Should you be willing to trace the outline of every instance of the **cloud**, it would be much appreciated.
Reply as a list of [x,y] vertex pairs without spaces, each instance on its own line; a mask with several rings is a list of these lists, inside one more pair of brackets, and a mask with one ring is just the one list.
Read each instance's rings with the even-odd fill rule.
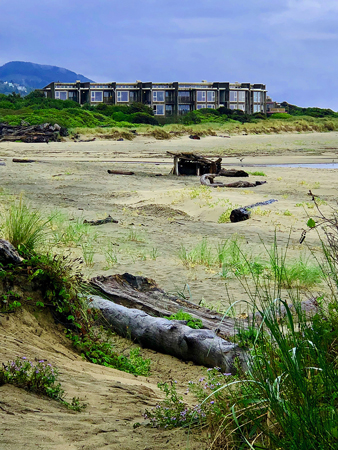
[[49,0],[45,2],[38,0],[12,0],[1,5],[0,53],[0,64],[13,60],[22,60],[64,67],[98,81],[132,81],[136,79],[166,81],[198,81],[203,79],[223,81],[245,81],[266,83],[270,95],[278,100],[286,100],[291,103],[326,104],[338,110],[338,100],[336,74],[338,67],[338,56],[336,51],[338,8],[338,1],[296,0],[200,0],[144,0],[140,2],[129,0],[97,0],[91,3],[80,0]]

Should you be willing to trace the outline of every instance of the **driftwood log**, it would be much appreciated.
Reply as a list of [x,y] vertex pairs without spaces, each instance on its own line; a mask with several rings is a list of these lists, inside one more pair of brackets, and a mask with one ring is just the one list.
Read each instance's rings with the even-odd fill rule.
[[106,320],[118,334],[129,337],[144,347],[152,349],[159,352],[169,354],[178,358],[208,367],[219,367],[225,372],[236,373],[235,361],[236,359],[243,368],[245,367],[246,355],[245,351],[236,344],[227,341],[217,336],[213,331],[205,329],[193,329],[187,326],[181,321],[173,321],[163,318],[154,317],[138,309],[131,309],[104,299],[98,296],[92,296],[90,306],[100,310]]
[[244,221],[249,219],[251,214],[251,209],[258,206],[261,206],[273,203],[277,201],[276,199],[272,199],[262,202],[260,202],[240,208],[237,208],[231,211],[230,217],[230,221],[234,223],[237,222]]
[[17,163],[31,163],[36,162],[36,160],[26,159],[16,158],[14,158],[13,157],[12,162]]
[[122,275],[102,276],[95,277],[90,280],[90,283],[101,292],[103,296],[111,300],[115,303],[130,308],[135,308],[143,311],[153,316],[160,317],[169,316],[177,312],[182,309],[194,318],[201,319],[203,324],[204,328],[215,331],[218,336],[225,338],[232,336],[236,333],[235,326],[235,320],[229,317],[225,317],[221,314],[195,304],[185,299],[175,297],[167,294],[157,286],[154,280],[139,276],[136,276],[126,273]]
[[249,174],[243,170],[231,169],[221,169],[218,174],[218,176],[233,177],[249,177]]
[[105,219],[91,220],[92,221],[84,220],[83,222],[84,224],[88,224],[92,226],[95,226],[104,224],[109,223],[117,223],[119,222],[115,219],[113,219],[109,214]]
[[[109,301],[97,296],[93,297],[92,306],[101,310],[102,314],[116,332],[124,336],[128,335],[141,345],[186,360],[190,360],[208,367],[220,366],[224,371],[234,372],[235,357],[245,367],[245,352],[235,344],[225,340],[236,333],[235,320],[197,305],[185,299],[181,299],[168,295],[156,285],[154,281],[150,279],[125,273],[125,274],[105,277],[101,276],[91,279],[91,284],[98,289]],[[170,321],[164,318],[180,310],[188,313],[193,317],[201,320],[204,328],[197,330],[187,327],[185,321]],[[242,321],[241,326],[246,327],[246,322]]]
[[217,174],[213,174],[207,173],[209,174],[205,174],[200,177],[200,183],[203,185],[214,187],[221,187],[238,188],[242,188],[255,187],[266,183],[266,181],[256,181],[252,183],[251,183],[247,181],[238,181],[230,183],[227,183],[217,182],[213,180],[219,175]]
[[131,171],[125,171],[111,170],[107,170],[108,174],[123,175],[134,175],[135,173]]

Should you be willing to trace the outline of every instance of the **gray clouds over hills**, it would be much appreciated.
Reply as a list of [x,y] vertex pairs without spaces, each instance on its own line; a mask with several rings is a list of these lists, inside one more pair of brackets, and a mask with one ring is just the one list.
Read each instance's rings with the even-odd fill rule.
[[317,106],[338,109],[338,53],[336,49],[338,40],[338,2],[334,0],[273,0],[196,0],[150,0],[136,1],[97,0],[93,2],[54,0],[43,2],[39,0],[13,0],[0,6],[0,65],[12,60],[31,61],[68,68],[97,81],[133,81],[137,79],[145,81],[199,81],[203,79],[214,81],[235,81],[257,83],[266,83],[270,95],[279,102],[284,100],[302,106]]

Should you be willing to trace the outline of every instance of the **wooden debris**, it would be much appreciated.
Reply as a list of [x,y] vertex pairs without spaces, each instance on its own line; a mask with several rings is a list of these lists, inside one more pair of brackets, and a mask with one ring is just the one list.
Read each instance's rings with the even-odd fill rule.
[[[227,337],[232,336],[236,333],[235,320],[213,311],[199,306],[187,300],[168,295],[156,285],[153,280],[125,273],[125,274],[105,277],[101,276],[92,279],[90,283],[104,294],[105,300],[99,296],[92,296],[91,307],[100,309],[103,315],[115,331],[121,335],[130,337],[143,346],[186,360],[190,360],[208,367],[221,367],[223,371],[235,372],[234,361],[237,357],[240,363],[245,367],[246,353],[235,344],[226,340]],[[186,321],[170,321],[162,317],[178,312],[181,308],[195,318],[202,319],[203,329],[192,329],[186,326]],[[247,327],[246,321],[242,320],[241,326]]]
[[22,124],[18,126],[13,126],[6,123],[0,123],[0,142],[5,141],[20,141],[28,143],[38,143],[42,142],[47,143],[51,141],[59,141],[61,136],[67,136],[68,132],[66,128],[61,127],[57,124],[53,125],[49,123],[38,125],[28,125],[26,122],[22,122]]
[[277,201],[279,201],[275,199],[271,199],[263,202],[260,202],[247,206],[240,208],[235,209],[231,211],[230,217],[230,221],[234,223],[237,222],[244,221],[249,219],[251,214],[251,209],[255,207],[270,204]]
[[24,159],[17,158],[13,158],[12,161],[12,162],[17,163],[31,163],[36,162],[36,160]]
[[203,185],[214,187],[224,187],[227,186],[223,183],[214,181],[214,178],[218,175],[214,174],[207,173],[207,174],[202,175],[200,178],[200,183]]
[[174,175],[195,175],[200,176],[207,173],[217,174],[221,169],[221,164],[222,158],[218,158],[217,160],[212,160],[204,157],[198,154],[191,152],[176,153],[168,152],[166,153],[174,157],[174,167],[172,171]]
[[90,307],[99,309],[106,320],[112,327],[114,331],[121,335],[131,339],[144,347],[149,348],[162,353],[168,354],[186,361],[192,361],[198,364],[208,367],[220,367],[222,371],[234,374],[237,368],[236,364],[241,365],[245,370],[246,356],[246,352],[236,344],[225,340],[217,336],[213,331],[206,329],[193,329],[185,325],[184,321],[173,321],[163,318],[154,317],[143,311],[128,308],[97,296],[91,296]]
[[126,273],[122,275],[100,276],[91,279],[90,283],[104,293],[105,297],[110,299],[116,303],[124,306],[128,308],[136,308],[156,317],[170,316],[171,314],[176,313],[181,309],[188,313],[195,318],[201,319],[205,328],[211,330],[216,330],[217,334],[222,337],[228,337],[235,334],[235,322],[233,318],[225,317],[221,314],[195,304],[185,299],[177,298],[167,294],[157,286],[154,280],[139,276],[136,276]]
[[200,140],[200,136],[198,135],[190,135],[189,138],[195,140]]
[[251,183],[247,181],[238,181],[226,184],[224,183],[214,181],[214,179],[219,175],[217,174],[211,174],[207,173],[209,174],[205,174],[200,177],[200,184],[205,185],[213,187],[221,187],[238,188],[242,188],[255,187],[266,183],[266,181],[256,181],[252,183]]
[[88,224],[94,226],[100,225],[108,223],[118,223],[118,221],[114,219],[109,215],[104,219],[94,220],[90,221],[86,220],[83,221],[84,224]]
[[248,173],[243,170],[232,169],[226,170],[228,169],[221,169],[218,174],[218,176],[231,177],[248,177],[249,175]]
[[129,171],[131,172],[126,171],[110,170],[106,171],[110,174],[121,175],[133,175],[136,173]]

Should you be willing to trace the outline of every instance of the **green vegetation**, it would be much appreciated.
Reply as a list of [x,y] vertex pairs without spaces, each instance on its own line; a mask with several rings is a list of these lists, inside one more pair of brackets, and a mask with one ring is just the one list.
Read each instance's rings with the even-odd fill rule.
[[86,407],[86,404],[81,404],[78,398],[73,398],[71,404],[64,399],[64,392],[61,387],[61,384],[56,384],[58,376],[58,372],[56,368],[53,368],[51,364],[47,363],[42,359],[35,364],[27,359],[26,357],[22,357],[3,365],[3,368],[0,368],[0,386],[8,383],[31,392],[49,397],[63,404],[69,409],[80,411]]
[[28,250],[32,250],[46,240],[47,226],[51,219],[44,219],[39,211],[33,211],[27,203],[26,205],[21,196],[20,199],[11,203],[6,211],[2,215],[2,225],[4,237],[16,247],[22,246]]
[[186,325],[191,328],[195,329],[199,329],[203,328],[203,324],[201,320],[193,318],[190,314],[185,312],[181,309],[177,313],[173,314],[169,317],[165,316],[163,317],[169,320],[182,320],[187,322]]
[[253,172],[247,172],[250,174],[254,176],[264,176],[265,178],[266,174],[264,172],[260,171],[255,171]]
[[239,237],[235,235],[231,238],[220,243],[216,246],[212,246],[209,241],[205,238],[198,244],[189,251],[186,247],[182,246],[179,251],[179,257],[184,265],[188,267],[193,267],[197,265],[202,265],[209,269],[216,269],[220,270],[219,274],[222,278],[227,279],[231,277],[235,277],[239,279],[248,278],[260,279],[262,283],[271,283],[278,279],[279,284],[284,287],[289,287],[296,286],[304,288],[309,288],[320,284],[323,280],[323,273],[321,268],[317,263],[315,258],[310,255],[306,256],[304,252],[301,252],[298,257],[291,262],[286,262],[287,249],[283,252],[277,248],[276,240],[271,250],[267,249],[265,257],[259,256],[253,257],[249,250],[245,249]]
[[206,375],[197,382],[189,382],[187,393],[192,394],[198,403],[191,407],[177,392],[177,383],[162,383],[161,388],[166,393],[166,399],[155,407],[145,412],[145,418],[154,426],[169,428],[180,426],[202,426],[208,430],[212,449],[324,450],[337,448],[338,436],[337,422],[338,406],[338,373],[337,366],[338,344],[338,247],[337,242],[338,226],[337,213],[331,218],[324,217],[315,203],[321,219],[316,222],[310,218],[308,222],[309,232],[322,226],[326,239],[322,243],[322,259],[317,259],[317,276],[321,271],[321,278],[325,280],[325,288],[315,300],[315,309],[306,312],[301,302],[302,292],[293,279],[298,276],[289,269],[292,265],[286,265],[286,251],[277,251],[276,244],[270,253],[271,263],[275,268],[272,284],[267,283],[260,277],[252,277],[253,288],[243,281],[242,285],[250,302],[250,312],[249,327],[243,327],[243,322],[238,321],[238,332],[234,339],[239,345],[249,350],[246,371],[238,365],[236,374],[222,373],[221,368],[208,369]]
[[96,106],[87,104],[82,107],[74,101],[68,100],[46,99],[41,92],[35,91],[24,97],[14,93],[9,95],[0,94],[0,121],[15,125],[19,125],[22,121],[32,125],[46,123],[56,123],[77,133],[103,135],[101,137],[131,139],[136,135],[126,131],[124,136],[118,134],[120,128],[127,128],[136,127],[139,133],[152,136],[158,139],[167,139],[184,134],[196,134],[200,136],[211,135],[216,135],[216,131],[235,134],[260,134],[286,132],[297,132],[316,131],[321,132],[338,130],[338,113],[328,110],[317,108],[299,108],[292,105],[287,105],[290,114],[273,114],[270,118],[260,112],[250,115],[238,110],[230,110],[223,107],[216,109],[203,109],[191,112],[183,116],[163,118],[154,117],[152,109],[140,103],[134,103],[130,105],[113,105],[104,103]]
[[[47,232],[53,219],[44,220],[41,214],[30,210],[29,206],[20,198],[20,202],[15,202],[1,215],[1,226],[4,230],[6,237],[16,244],[19,253],[24,259],[20,265],[5,267],[0,266],[0,279],[5,287],[8,282],[13,283],[16,279],[20,279],[20,283],[30,283],[41,292],[42,299],[36,306],[51,310],[55,319],[65,326],[68,336],[72,341],[74,345],[86,359],[92,362],[127,371],[139,375],[146,375],[149,371],[150,361],[142,358],[139,354],[139,349],[131,350],[129,357],[117,353],[114,349],[110,337],[96,331],[99,326],[101,318],[97,312],[89,307],[88,295],[88,288],[79,269],[79,265],[82,261],[78,259],[74,260],[68,256],[37,253],[36,248],[42,248],[46,246]],[[0,307],[2,311],[11,312],[25,305],[29,306],[32,302],[30,298],[21,298],[14,291],[10,290],[0,296]],[[88,247],[84,251],[87,265],[92,265],[92,249]],[[54,220],[57,215],[53,215]]]

